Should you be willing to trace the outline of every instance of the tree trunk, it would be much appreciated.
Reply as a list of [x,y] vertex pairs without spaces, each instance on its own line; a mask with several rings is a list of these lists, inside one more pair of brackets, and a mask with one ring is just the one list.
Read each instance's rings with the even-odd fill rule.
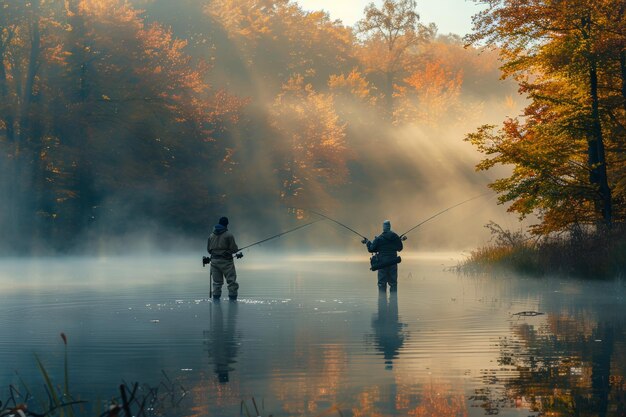
[[622,71],[622,105],[624,106],[624,110],[626,110],[626,48],[619,53],[619,59],[620,67]]
[[2,51],[0,51],[0,99],[4,108],[1,116],[4,122],[7,140],[9,143],[13,143],[15,139],[15,134],[14,119],[11,107],[12,100],[9,99],[8,89],[8,85],[5,62],[4,61],[4,50],[7,48],[5,44]]
[[[599,104],[598,83],[597,62],[596,57],[592,51],[588,49],[587,53],[588,67],[589,91],[591,102],[591,117],[589,129],[587,134],[588,148],[588,164],[590,171],[590,183],[598,187],[599,197],[595,199],[596,205],[596,210],[601,213],[602,220],[606,227],[610,228],[612,223],[612,205],[611,192],[608,183],[605,153],[601,121],[600,119]],[[583,39],[589,43],[592,37],[592,19],[589,14],[581,19],[581,34]]]
[[78,234],[87,226],[92,218],[93,207],[97,205],[94,183],[93,165],[89,159],[89,149],[93,134],[89,124],[92,116],[91,86],[89,79],[91,75],[89,63],[90,56],[85,17],[80,9],[78,0],[71,0],[66,3],[71,15],[69,20],[72,31],[67,40],[68,49],[71,53],[65,75],[65,80],[68,86],[67,97],[72,106],[72,114],[68,116],[72,122],[71,127],[63,123],[57,127],[63,146],[73,151],[71,168],[68,168],[70,178],[66,186],[75,192],[75,197],[66,201],[58,210],[63,210],[64,223],[62,227],[64,233],[57,236],[57,243],[62,244]]
[[591,129],[588,142],[589,150],[591,172],[590,177],[592,184],[597,184],[599,188],[600,197],[599,201],[600,209],[605,226],[611,228],[612,218],[612,210],[611,191],[608,183],[604,143],[599,111],[597,64],[593,56],[590,60],[589,70],[590,92],[592,102]]
[[[35,220],[36,212],[32,190],[33,186],[31,166],[33,161],[38,155],[29,152],[31,116],[32,112],[31,105],[36,77],[39,65],[39,57],[41,48],[39,20],[39,0],[35,0],[31,2],[32,10],[32,20],[29,58],[24,78],[17,67],[14,76],[16,100],[10,100],[7,81],[8,77],[4,59],[4,54],[0,54],[1,63],[0,68],[0,93],[4,105],[8,106],[0,117],[4,118],[8,140],[13,144],[11,150],[13,154],[10,162],[8,191],[9,197],[9,206],[7,211],[8,227],[4,232],[7,236],[7,241],[11,243],[13,251],[22,252],[31,250],[34,242],[32,237],[36,235]],[[13,101],[14,107],[10,107]]]
[[33,14],[31,47],[24,89],[22,93],[22,102],[20,108],[20,127],[19,136],[22,146],[28,138],[28,127],[31,111],[30,107],[32,102],[34,82],[39,68],[39,58],[41,46],[39,20],[39,0],[32,1]]
[[385,96],[386,106],[386,112],[387,110],[389,121],[393,121],[394,108],[393,97],[393,72],[389,70],[386,74]]

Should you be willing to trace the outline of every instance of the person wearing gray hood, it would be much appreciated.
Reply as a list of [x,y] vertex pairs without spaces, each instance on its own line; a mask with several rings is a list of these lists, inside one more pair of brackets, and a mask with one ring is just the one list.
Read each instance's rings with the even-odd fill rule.
[[371,253],[377,253],[380,264],[387,265],[378,269],[378,289],[385,292],[388,284],[391,291],[397,291],[397,283],[398,267],[396,259],[398,259],[397,252],[402,251],[403,247],[402,238],[391,230],[391,224],[389,220],[383,221],[383,233],[375,237],[372,242],[367,239],[363,239],[362,243],[366,244],[367,250]]
[[210,274],[212,278],[212,290],[213,298],[217,299],[221,298],[222,288],[225,277],[226,279],[230,300],[236,300],[237,299],[239,285],[236,281],[236,272],[233,260],[233,255],[239,250],[233,235],[227,228],[229,222],[227,217],[221,217],[218,223],[208,238],[207,249],[210,255]]

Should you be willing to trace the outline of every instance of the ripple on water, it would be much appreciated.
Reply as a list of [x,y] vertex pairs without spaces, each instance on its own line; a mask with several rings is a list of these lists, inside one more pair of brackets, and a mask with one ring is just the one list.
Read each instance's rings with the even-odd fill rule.
[[[399,293],[380,295],[376,289],[376,276],[359,263],[325,261],[302,264],[296,262],[239,269],[240,295],[235,303],[225,298],[217,302],[208,297],[208,272],[165,257],[156,261],[95,263],[56,263],[46,271],[24,268],[34,273],[29,285],[14,285],[0,296],[0,363],[11,364],[10,370],[0,373],[5,385],[14,381],[13,368],[18,367],[23,377],[39,381],[40,375],[32,359],[35,351],[58,378],[62,373],[63,347],[59,332],[67,333],[71,378],[86,393],[107,394],[123,380],[157,383],[163,379],[162,370],[171,378],[183,378],[187,387],[224,415],[238,412],[241,399],[253,396],[280,404],[321,405],[338,402],[365,415],[405,415],[428,386],[447,387],[441,395],[459,392],[475,398],[467,403],[487,409],[507,396],[506,383],[531,393],[535,387],[548,397],[547,383],[541,379],[544,364],[559,364],[562,380],[587,377],[591,368],[579,352],[597,350],[605,338],[597,324],[600,316],[613,332],[613,351],[625,350],[623,287],[577,283],[553,283],[515,279],[459,277],[436,266],[427,266],[421,258],[403,260]],[[547,313],[536,317],[514,317],[511,313],[533,310]],[[513,407],[502,405],[498,411],[500,415],[518,415]],[[14,279],[0,267],[0,281]],[[626,367],[616,355],[611,363]],[[518,367],[529,369],[523,376]],[[17,263],[11,273],[20,272]]]

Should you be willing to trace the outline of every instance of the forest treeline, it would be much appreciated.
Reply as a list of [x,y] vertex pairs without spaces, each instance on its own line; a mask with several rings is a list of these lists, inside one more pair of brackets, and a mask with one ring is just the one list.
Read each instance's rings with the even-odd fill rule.
[[[626,88],[624,6],[620,1],[528,2],[486,1],[488,8],[475,18],[475,32],[467,38],[439,34],[435,25],[419,20],[419,4],[412,0],[388,0],[366,7],[361,20],[351,28],[321,12],[308,12],[289,0],[31,0],[0,0],[0,222],[3,251],[68,250],[99,237],[121,235],[131,230],[163,228],[182,234],[204,234],[221,213],[241,214],[254,208],[254,221],[273,230],[287,219],[303,215],[289,206],[331,211],[341,206],[347,215],[362,207],[371,210],[400,195],[430,196],[451,181],[448,166],[460,166],[459,178],[473,182],[473,166],[449,144],[466,137],[488,156],[478,167],[512,166],[511,175],[492,183],[501,200],[521,215],[536,214],[540,220],[532,232],[545,236],[582,227],[619,224],[624,219]],[[521,116],[506,120],[503,126],[481,125],[496,113],[515,117],[518,87],[527,106]],[[509,82],[499,80],[501,67]]]
[[364,204],[392,189],[396,174],[419,190],[418,171],[393,132],[410,125],[424,126],[436,141],[442,124],[459,126],[471,119],[477,124],[488,100],[511,101],[512,85],[499,85],[496,53],[465,48],[462,40],[456,35],[440,36],[433,24],[421,24],[414,1],[389,1],[382,7],[368,6],[356,27],[347,27],[322,12],[306,12],[291,0],[138,0],[130,2],[119,0],[0,0],[0,216],[3,251],[23,252],[76,249],[77,245],[143,228],[163,228],[183,234],[205,234],[219,215],[254,209],[254,221],[275,229],[285,218],[302,216],[286,207],[302,207],[329,210],[345,201]]

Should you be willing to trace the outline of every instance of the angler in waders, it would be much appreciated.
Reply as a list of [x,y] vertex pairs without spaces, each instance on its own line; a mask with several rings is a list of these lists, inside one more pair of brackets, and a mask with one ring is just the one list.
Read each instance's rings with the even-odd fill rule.
[[389,220],[383,221],[383,233],[375,237],[373,241],[369,241],[366,237],[361,242],[366,244],[367,248],[370,253],[375,253],[371,260],[371,270],[378,270],[378,287],[380,291],[385,291],[388,284],[391,291],[397,291],[398,264],[400,260],[396,252],[402,251],[403,247],[402,238],[391,230],[391,225]]
[[239,285],[236,281],[236,273],[233,256],[238,250],[233,234],[227,228],[229,222],[227,217],[221,217],[208,239],[207,250],[210,255],[210,273],[212,281],[212,297],[218,300],[221,296],[222,288],[225,277],[226,279],[230,300],[236,300],[237,299]]

